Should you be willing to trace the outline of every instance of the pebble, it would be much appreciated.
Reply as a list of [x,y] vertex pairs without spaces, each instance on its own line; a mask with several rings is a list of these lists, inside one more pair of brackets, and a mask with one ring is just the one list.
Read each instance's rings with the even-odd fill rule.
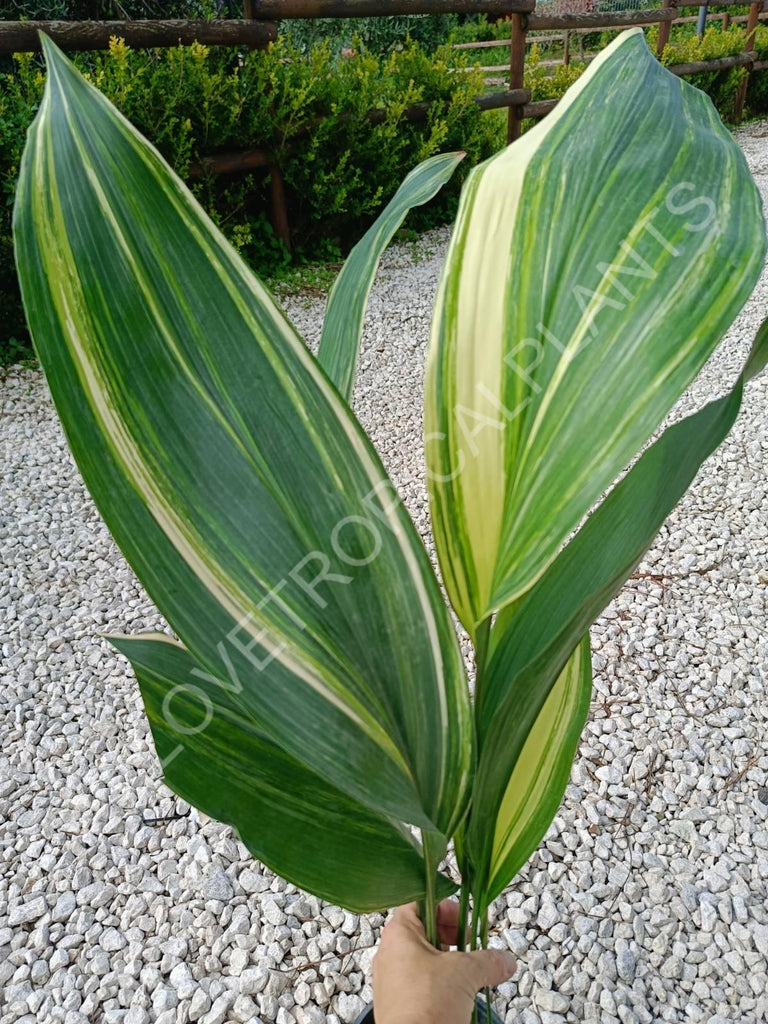
[[198,985],[193,978],[187,963],[179,963],[170,972],[169,979],[172,986],[181,1000],[190,998]]
[[11,908],[7,919],[9,927],[14,928],[24,924],[30,923],[40,918],[46,913],[47,907],[45,896],[39,895],[17,904]]
[[221,1024],[226,1018],[230,1008],[235,1001],[235,997],[234,993],[228,992],[224,992],[215,999],[209,1011],[202,1018],[202,1024]]
[[359,995],[342,992],[338,996],[335,1002],[335,1010],[343,1024],[353,1024],[366,1005]]
[[199,1020],[211,1007],[211,999],[207,992],[201,988],[197,988],[192,996],[187,1010],[188,1016],[191,1021]]
[[53,923],[58,923],[67,921],[75,911],[77,904],[76,897],[74,893],[70,891],[64,891],[58,897],[51,913],[51,919]]
[[256,967],[244,971],[240,974],[239,981],[240,992],[246,995],[253,995],[262,992],[265,988],[269,980],[270,974],[269,970],[263,967]]
[[210,876],[206,882],[203,889],[203,894],[206,900],[211,900],[224,902],[228,902],[233,897],[233,887],[231,881],[223,871],[217,871]]
[[555,1013],[563,1013],[569,1008],[570,1000],[565,996],[560,993],[553,990],[537,991],[535,998],[536,1003],[541,1009]]
[[752,935],[757,951],[763,956],[768,958],[768,925],[762,924],[754,924],[752,930]]

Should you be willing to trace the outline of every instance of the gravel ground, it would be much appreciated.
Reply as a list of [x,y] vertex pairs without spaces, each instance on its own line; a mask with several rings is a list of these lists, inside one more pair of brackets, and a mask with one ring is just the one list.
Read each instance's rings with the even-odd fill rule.
[[[0,1015],[5,1023],[170,1024],[275,1021],[279,1024],[350,1024],[370,996],[370,963],[382,916],[357,917],[301,893],[253,861],[229,828],[190,816],[154,827],[142,823],[142,813],[168,813],[177,805],[161,780],[136,685],[124,662],[96,631],[157,629],[162,623],[113,544],[80,482],[38,372],[18,369],[1,384],[3,577],[0,586],[3,656],[1,771]],[[512,948],[520,959],[518,973],[498,991],[497,1007],[509,1023],[605,1022],[754,1022],[768,1019],[768,720],[766,614],[768,519],[768,374],[751,385],[734,434],[706,466],[637,574],[592,630],[596,674],[593,709],[563,806],[540,850],[495,907],[491,943]],[[358,388],[358,410],[424,535],[428,520],[420,451],[421,375],[433,292],[448,233],[440,229],[414,247],[392,249],[373,295]],[[675,415],[694,408],[734,378],[767,305],[768,278],[764,276],[750,304]],[[764,194],[768,188],[768,126],[758,123],[738,133]],[[316,338],[322,306],[294,298],[289,311],[309,339]]]

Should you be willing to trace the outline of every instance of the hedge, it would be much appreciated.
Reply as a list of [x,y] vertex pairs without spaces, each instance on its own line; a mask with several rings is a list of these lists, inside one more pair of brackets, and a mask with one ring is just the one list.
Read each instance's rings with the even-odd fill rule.
[[[463,148],[468,156],[451,185],[432,203],[411,213],[409,223],[417,231],[452,219],[461,182],[471,166],[505,143],[505,111],[480,112],[473,100],[485,87],[477,64],[486,62],[488,52],[451,51],[447,44],[430,53],[411,39],[401,48],[375,55],[358,38],[339,52],[337,39],[314,43],[283,37],[268,50],[249,52],[195,45],[168,50],[132,51],[116,39],[107,53],[78,55],[75,62],[163,153],[228,237],[263,277],[277,273],[291,261],[336,260],[354,243],[412,166],[434,152]],[[16,55],[12,69],[0,76],[0,186],[6,200],[0,208],[0,364],[12,362],[29,351],[13,261],[10,216],[24,135],[42,96],[45,74],[38,56]],[[293,245],[290,257],[269,226],[269,175],[264,169],[245,175],[190,177],[191,168],[206,155],[261,147],[271,153],[284,178]],[[701,41],[683,25],[662,55],[666,65],[724,56],[743,51],[745,33],[742,27],[709,28]],[[559,97],[584,70],[582,62],[547,70],[535,45],[530,50],[525,82],[535,100]],[[745,71],[737,68],[691,76],[691,82],[709,93],[726,121],[732,117],[734,92]],[[768,110],[768,74],[752,75],[746,98],[750,114]],[[406,106],[425,99],[434,100],[425,122],[416,124],[403,117]],[[768,27],[759,26],[755,46],[762,57],[768,56]],[[486,28],[480,18],[470,33],[497,38],[501,27]],[[372,124],[367,115],[373,108],[386,108],[387,116],[381,124]],[[614,33],[604,32],[599,42],[606,44]],[[656,29],[646,32],[653,46]]]
[[[190,178],[190,169],[205,155],[263,147],[271,153],[284,178],[294,250],[291,259],[338,259],[357,239],[412,166],[437,151],[464,149],[468,156],[450,185],[435,202],[414,212],[409,223],[418,230],[452,219],[462,178],[471,165],[495,152],[504,141],[504,113],[481,113],[472,99],[484,90],[482,73],[476,70],[454,75],[455,58],[446,46],[429,55],[414,42],[380,57],[361,48],[336,56],[330,42],[317,43],[305,54],[289,39],[281,39],[266,51],[243,52],[195,45],[166,50],[133,51],[115,39],[108,52],[77,56],[76,64],[160,150],[245,258],[264,276],[273,274],[290,259],[270,227],[268,172]],[[44,71],[36,55],[16,55],[14,71],[0,76],[0,184],[6,200],[0,212],[0,320],[5,340],[0,341],[0,363],[17,357],[28,345],[13,264],[10,215],[25,131],[38,106],[44,86]],[[434,101],[423,124],[404,119],[406,106],[427,99]],[[388,110],[384,123],[372,124],[367,115],[375,107]]]

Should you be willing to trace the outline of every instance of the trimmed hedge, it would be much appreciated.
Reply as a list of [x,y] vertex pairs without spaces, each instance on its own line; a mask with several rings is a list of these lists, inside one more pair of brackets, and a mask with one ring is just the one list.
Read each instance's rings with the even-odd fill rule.
[[[402,49],[378,57],[359,46],[346,55],[335,55],[330,42],[316,44],[305,54],[288,39],[281,39],[266,51],[241,52],[198,45],[167,50],[133,51],[116,39],[108,52],[76,56],[75,63],[159,149],[245,258],[264,276],[272,275],[291,260],[338,259],[359,237],[414,164],[439,151],[464,149],[468,156],[451,183],[432,204],[414,211],[408,224],[420,230],[453,218],[461,181],[471,166],[495,152],[504,142],[504,116],[502,112],[481,113],[472,99],[485,89],[480,71],[453,74],[456,61],[446,46],[430,54],[410,40]],[[25,133],[42,95],[45,74],[38,56],[16,55],[14,71],[0,76],[0,184],[6,200],[0,211],[0,320],[3,326],[0,363],[19,357],[28,344],[13,263],[11,232],[12,202]],[[290,258],[270,227],[268,172],[190,178],[190,170],[203,155],[266,148],[283,171],[294,251]],[[404,119],[406,106],[427,99],[434,100],[423,124]],[[373,108],[387,108],[382,124],[372,124],[367,115]]]

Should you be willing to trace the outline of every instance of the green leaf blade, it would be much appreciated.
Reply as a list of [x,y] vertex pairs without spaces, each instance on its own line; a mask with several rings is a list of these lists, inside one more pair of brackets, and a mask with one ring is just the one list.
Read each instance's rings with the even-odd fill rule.
[[[425,868],[421,851],[405,829],[366,808],[320,778],[272,742],[233,699],[222,682],[213,682],[194,675],[195,663],[183,647],[161,633],[137,637],[113,637],[113,644],[130,659],[136,673],[156,746],[169,787],[205,814],[234,826],[251,853],[286,880],[357,913],[369,912],[424,898]],[[434,884],[443,897],[455,887],[441,875]]]
[[500,894],[532,854],[548,829],[560,805],[570,774],[572,764],[588,714],[592,689],[591,654],[588,634],[576,648],[555,682],[523,746],[506,787],[495,823],[488,897],[491,901]]
[[266,290],[236,255],[160,157],[48,41],[49,83],[25,153],[15,213],[17,263],[32,334],[74,456],[109,528],[149,593],[203,671],[229,681],[282,747],[353,797],[410,823],[446,830],[463,809],[472,763],[468,698],[458,645],[425,552],[369,441]]

